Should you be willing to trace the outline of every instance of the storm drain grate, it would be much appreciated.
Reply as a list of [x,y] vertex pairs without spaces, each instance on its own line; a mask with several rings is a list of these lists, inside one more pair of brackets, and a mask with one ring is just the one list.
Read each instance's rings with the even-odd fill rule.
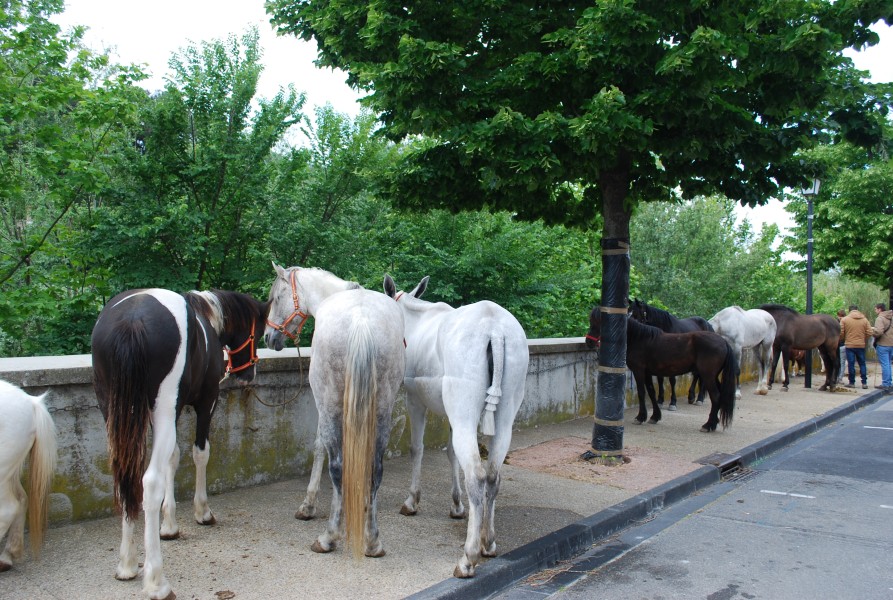
[[736,466],[723,472],[721,478],[723,482],[732,482],[739,483],[751,480],[757,476],[758,472],[743,466]]

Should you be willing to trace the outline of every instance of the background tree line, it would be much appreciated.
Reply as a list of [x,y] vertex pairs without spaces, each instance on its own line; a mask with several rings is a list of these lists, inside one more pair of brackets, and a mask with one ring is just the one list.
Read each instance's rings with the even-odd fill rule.
[[[584,229],[516,219],[516,214],[487,207],[457,213],[445,208],[413,213],[391,201],[393,168],[418,148],[380,136],[376,116],[366,111],[354,119],[322,106],[309,119],[302,94],[289,87],[270,99],[256,97],[261,53],[256,32],[189,46],[171,59],[172,78],[165,91],[151,96],[136,85],[145,76],[135,67],[116,65],[80,46],[82,31],[62,32],[48,18],[63,9],[61,0],[6,2],[0,20],[0,356],[50,355],[89,352],[89,334],[102,304],[122,289],[156,286],[177,290],[225,288],[265,297],[272,277],[270,262],[322,267],[377,290],[386,271],[406,289],[430,274],[429,298],[459,305],[486,298],[502,304],[518,317],[530,337],[579,336],[600,289],[600,218]],[[785,259],[777,228],[767,227],[757,236],[747,223],[735,225],[732,200],[700,196],[688,201],[640,203],[631,222],[633,249],[630,293],[682,315],[710,316],[730,303],[749,307],[772,300],[804,309],[802,265]],[[889,286],[890,229],[876,228],[869,262],[856,256],[852,244],[817,241],[817,264],[829,272],[817,281],[815,309],[830,312],[856,299],[850,277],[865,281],[861,292],[876,302],[881,291],[865,285]],[[829,229],[863,215],[877,185],[890,185],[889,154],[849,152],[849,163],[835,154],[847,146],[829,143],[812,159],[818,164],[846,167],[826,188]],[[868,171],[880,179],[848,185],[846,177]],[[846,202],[862,186],[865,201],[848,213]],[[789,245],[798,251],[797,240],[806,237],[796,232]],[[303,143],[294,142],[295,130],[302,132]]]

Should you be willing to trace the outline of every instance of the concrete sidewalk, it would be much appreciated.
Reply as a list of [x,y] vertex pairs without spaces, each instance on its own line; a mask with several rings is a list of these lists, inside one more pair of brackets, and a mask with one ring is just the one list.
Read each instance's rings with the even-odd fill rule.
[[[178,490],[181,539],[163,543],[164,570],[179,599],[358,598],[484,598],[514,580],[589,547],[594,537],[608,534],[719,479],[719,469],[696,462],[710,455],[742,455],[744,465],[879,397],[876,390],[816,391],[824,377],[813,375],[814,389],[804,389],[802,377],[792,381],[790,393],[774,388],[767,397],[753,394],[753,384],[745,385],[730,428],[710,435],[698,432],[709,407],[688,405],[683,398],[677,412],[666,411],[660,424],[639,426],[633,420],[637,410],[628,409],[624,440],[631,462],[618,467],[592,466],[575,458],[588,448],[592,427],[591,418],[516,431],[496,507],[498,557],[482,563],[474,580],[455,580],[451,576],[465,538],[466,522],[449,519],[449,466],[445,451],[428,450],[423,463],[422,502],[418,516],[404,518],[398,511],[409,490],[409,458],[399,457],[387,461],[379,503],[380,526],[386,557],[354,561],[340,548],[328,556],[312,553],[309,546],[324,528],[330,500],[328,476],[324,475],[318,519],[306,523],[292,518],[307,485],[307,477],[210,497],[217,525],[206,529],[191,521],[191,490]],[[143,598],[140,579],[121,583],[114,579],[121,525],[115,517],[50,529],[40,562],[28,558],[0,577],[0,599]],[[136,530],[138,549],[142,556],[142,525]],[[208,475],[214,477],[213,450]]]

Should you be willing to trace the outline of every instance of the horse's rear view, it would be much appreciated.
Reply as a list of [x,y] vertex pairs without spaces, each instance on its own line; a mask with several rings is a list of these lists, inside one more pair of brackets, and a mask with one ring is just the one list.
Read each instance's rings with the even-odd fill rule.
[[[196,467],[194,514],[197,523],[210,526],[216,522],[207,502],[206,470],[210,454],[209,432],[211,418],[218,398],[220,381],[226,372],[245,382],[253,380],[257,360],[254,340],[260,336],[268,306],[244,294],[219,290],[181,295],[161,288],[126,291],[111,299],[99,316],[92,333],[93,384],[100,408],[106,421],[116,507],[122,512],[122,535],[116,579],[133,580],[140,573],[133,536],[134,526],[142,507],[145,517],[144,529],[145,559],[143,569],[143,591],[154,600],[175,596],[163,572],[160,540],[180,537],[175,514],[174,477],[180,454],[176,438],[176,420],[185,405],[193,406],[196,416],[196,433],[193,457]],[[147,430],[152,425],[152,447],[148,462]],[[224,349],[230,354],[229,366],[224,363]]]
[[[386,275],[384,291],[395,298],[405,317],[407,344],[407,365],[404,383],[411,426],[412,479],[409,496],[400,510],[403,515],[416,515],[421,495],[420,483],[425,415],[428,409],[448,417],[451,432],[448,453],[452,468],[452,505],[450,516],[457,519],[465,516],[460,483],[458,478],[460,465],[464,474],[469,506],[467,531],[464,552],[454,570],[454,577],[471,578],[482,556],[492,557],[496,555],[495,502],[500,485],[500,469],[510,445],[513,423],[524,397],[529,355],[527,340],[523,328],[512,314],[493,302],[482,301],[457,308],[421,300],[428,281],[427,276],[410,292],[397,294],[393,281]],[[483,435],[490,436],[488,457],[483,461],[479,451],[477,431],[479,422]]]
[[403,317],[395,303],[384,294],[363,289],[356,283],[343,280],[322,269],[293,267],[285,269],[273,263],[277,275],[270,290],[270,317],[265,335],[267,348],[282,350],[284,337],[296,340],[305,319],[312,315],[315,319],[309,379],[319,415],[315,456],[308,497],[299,514],[307,507],[307,518],[313,514],[322,460],[320,453],[324,447],[329,459],[329,472],[333,487],[331,511],[326,529],[310,547],[315,552],[326,553],[334,550],[343,530],[347,544],[354,556],[382,557],[385,553],[379,538],[377,519],[377,495],[382,479],[384,454],[390,434],[392,412],[403,376],[405,363]]
[[[43,396],[33,397],[8,382],[0,380],[0,541],[8,533],[6,546],[0,555],[0,572],[11,569],[14,560],[20,560],[24,550],[24,534],[25,516],[27,511],[32,555],[39,555],[47,518],[47,501],[56,461],[56,431],[52,419],[43,402]],[[23,464],[29,457],[29,493],[26,494],[20,480]]]

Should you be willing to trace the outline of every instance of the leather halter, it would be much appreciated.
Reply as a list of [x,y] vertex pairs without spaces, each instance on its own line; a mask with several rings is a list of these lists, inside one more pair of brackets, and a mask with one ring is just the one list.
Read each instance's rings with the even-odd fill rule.
[[[256,318],[252,318],[251,333],[244,343],[234,350],[230,350],[228,346],[224,347],[228,358],[226,370],[226,376],[249,368],[253,366],[259,361],[256,350],[255,339]],[[233,368],[233,355],[237,354],[250,346],[251,357],[249,361],[237,367]]]
[[[269,319],[265,322],[275,330],[283,334],[297,344],[300,333],[304,324],[309,317],[309,315],[301,311],[297,290],[297,282],[296,277],[297,273],[297,269],[290,272],[290,282],[294,306],[294,310],[289,317],[285,319],[282,324],[277,324]],[[296,317],[300,317],[295,334],[289,333],[286,328]]]
[[585,339],[587,339],[593,341],[596,345],[600,345],[600,337],[596,337],[588,334],[586,334]]

